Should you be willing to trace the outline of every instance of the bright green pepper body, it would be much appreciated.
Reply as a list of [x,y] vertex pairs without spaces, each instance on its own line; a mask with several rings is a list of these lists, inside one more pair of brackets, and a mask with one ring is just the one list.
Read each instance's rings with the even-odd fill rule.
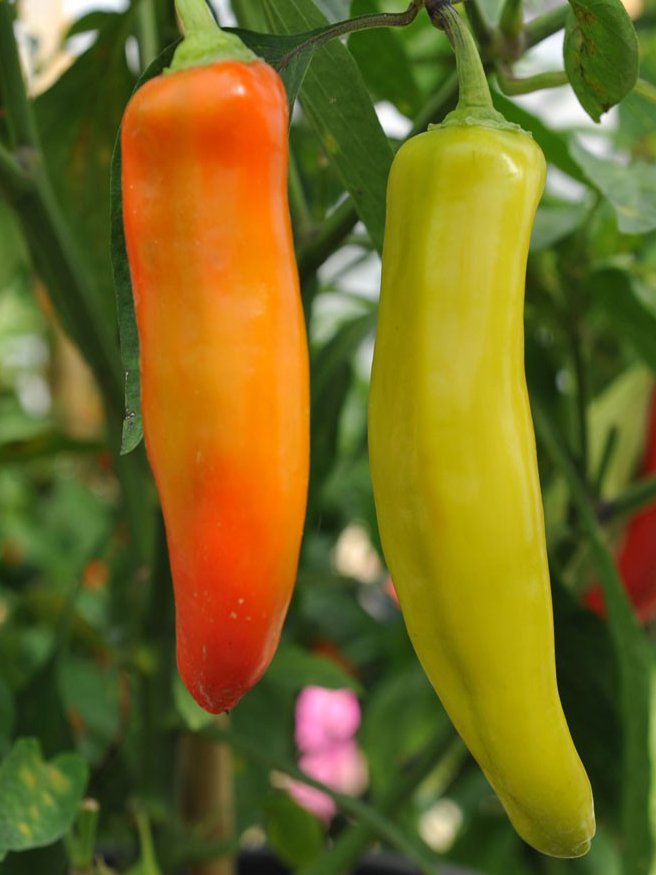
[[552,609],[535,441],[524,374],[523,309],[526,263],[532,224],[545,181],[545,162],[539,147],[524,133],[473,125],[440,127],[410,140],[397,153],[390,175],[380,311],[373,366],[369,414],[370,463],[382,545],[415,650],[453,722],[490,781],[521,837],[545,854],[567,857],[585,854],[595,831],[590,785],[571,738],[561,706],[556,681]]

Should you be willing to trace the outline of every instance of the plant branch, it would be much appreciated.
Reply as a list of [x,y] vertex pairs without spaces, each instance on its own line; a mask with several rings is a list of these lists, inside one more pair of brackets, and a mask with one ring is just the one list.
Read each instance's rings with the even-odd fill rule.
[[558,7],[534,19],[526,25],[524,33],[525,40],[524,42],[525,48],[531,48],[543,41],[564,28],[570,9],[570,5],[566,5]]
[[604,523],[639,510],[653,503],[656,499],[656,474],[642,479],[631,485],[621,496],[601,504],[598,509],[598,518],[600,522]]
[[[454,736],[449,726],[446,731],[436,734],[425,748],[410,762],[405,770],[400,772],[397,778],[382,796],[376,807],[381,814],[389,816],[399,809],[448,751],[452,743]],[[366,850],[375,834],[367,823],[360,822],[352,825],[338,837],[331,848],[316,861],[301,870],[300,875],[331,875],[336,872],[348,872],[352,871],[361,854]]]
[[569,80],[565,71],[549,71],[522,78],[516,77],[508,70],[499,65],[496,71],[498,84],[502,92],[508,95],[518,95],[530,93],[543,89],[560,87],[568,84]]
[[11,196],[21,196],[31,185],[31,181],[29,176],[20,165],[8,149],[0,142],[0,188],[2,188]]
[[12,6],[7,0],[0,0],[0,79],[8,127],[13,147],[19,149],[26,147],[36,147],[38,143],[37,130],[26,89],[21,65],[14,33]]
[[299,44],[282,56],[278,65],[278,69],[283,69],[290,63],[293,58],[311,48],[316,48],[333,39],[355,32],[363,30],[384,27],[401,27],[406,26],[413,22],[423,4],[423,0],[411,0],[409,7],[402,13],[376,13],[364,15],[338,22],[334,24],[309,33],[306,40]]
[[280,759],[257,743],[238,733],[215,725],[210,725],[202,729],[202,734],[220,741],[224,741],[267,770],[275,770],[318,790],[330,796],[344,812],[360,820],[377,836],[393,845],[410,859],[427,875],[434,875],[440,859],[423,842],[412,840],[392,822],[378,811],[360,800],[334,790],[309,776],[294,765]]
[[638,79],[634,88],[634,93],[656,104],[656,86],[650,82],[640,78]]

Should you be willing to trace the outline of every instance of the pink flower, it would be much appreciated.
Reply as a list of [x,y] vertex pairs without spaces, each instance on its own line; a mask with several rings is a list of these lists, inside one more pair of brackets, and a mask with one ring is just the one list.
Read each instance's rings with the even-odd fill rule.
[[360,706],[354,693],[349,689],[332,690],[314,686],[308,686],[300,693],[296,705],[296,742],[299,749],[304,752],[321,750],[342,740],[351,738],[358,729],[360,722]]
[[[366,761],[353,736],[360,724],[360,706],[354,693],[349,690],[330,690],[319,687],[306,687],[299,695],[296,706],[296,741],[301,753],[299,767],[310,776],[338,792],[356,795],[365,789],[368,777]],[[335,813],[336,805],[330,796],[301,782],[290,780],[287,784],[288,791],[297,803],[328,823]]]
[[[315,751],[303,754],[300,759],[299,766],[307,774],[338,792],[354,795],[361,793],[367,785],[367,768],[365,759],[354,739],[347,739],[321,751]],[[331,797],[316,789],[292,780],[288,786],[289,792],[299,805],[314,813],[324,821],[329,821],[335,813],[336,807]]]

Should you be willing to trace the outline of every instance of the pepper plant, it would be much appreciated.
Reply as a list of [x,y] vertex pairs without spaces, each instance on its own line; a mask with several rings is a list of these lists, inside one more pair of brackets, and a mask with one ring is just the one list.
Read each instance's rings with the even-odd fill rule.
[[[220,22],[282,76],[289,105],[289,202],[310,356],[310,473],[304,534],[296,585],[277,653],[264,676],[227,716],[213,717],[196,706],[178,678],[169,558],[160,505],[142,442],[139,351],[122,227],[118,138],[121,119],[135,87],[167,69],[180,38],[173,0],[133,0],[118,12],[94,11],[73,23],[65,38],[86,35],[87,47],[43,90],[28,77],[30,46],[19,44],[21,3],[0,0],[0,872],[10,875],[29,873],[195,873],[210,875],[283,865],[304,875],[389,870],[432,873],[650,875],[656,868],[654,678],[653,631],[625,594],[619,561],[633,517],[656,501],[646,436],[656,361],[656,215],[653,203],[656,145],[656,25],[651,5],[628,12],[618,0],[575,0],[554,6],[510,0],[469,0],[459,11],[475,39],[497,112],[532,135],[548,162],[547,182],[533,228],[526,275],[525,369],[536,434],[554,612],[558,687],[569,729],[592,784],[598,829],[588,854],[577,861],[547,858],[519,839],[483,774],[460,740],[417,661],[391,590],[378,530],[367,452],[367,405],[390,166],[402,141],[442,121],[459,99],[456,59],[432,2],[379,0],[233,0],[214,10]],[[363,713],[340,743],[358,746],[359,778],[348,788],[327,768],[318,778],[296,710],[312,687],[349,691]],[[331,814],[318,817],[299,805],[299,784],[329,798]],[[190,392],[175,411],[180,420],[200,427],[207,415]],[[456,228],[473,260],[479,258],[479,242],[465,223]],[[562,39],[562,60],[542,63],[540,48]],[[604,616],[588,608],[596,585],[603,590]],[[575,100],[579,108],[574,126],[560,112]],[[512,260],[515,240],[507,239],[499,260]],[[435,238],[436,264],[450,255]],[[477,349],[456,349],[465,364]]]

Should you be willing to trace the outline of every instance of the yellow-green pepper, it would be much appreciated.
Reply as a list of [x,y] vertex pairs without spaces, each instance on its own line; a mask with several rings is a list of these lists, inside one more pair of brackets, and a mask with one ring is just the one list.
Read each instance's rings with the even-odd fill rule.
[[412,138],[396,154],[389,181],[379,322],[375,346],[369,410],[370,465],[382,545],[416,653],[453,722],[490,781],[520,836],[543,853],[567,858],[585,854],[595,831],[591,787],[570,735],[557,690],[551,598],[535,441],[524,373],[523,350],[523,305],[526,264],[533,221],[545,180],[545,160],[531,136],[489,121],[493,113],[463,112],[463,106],[446,124]]

